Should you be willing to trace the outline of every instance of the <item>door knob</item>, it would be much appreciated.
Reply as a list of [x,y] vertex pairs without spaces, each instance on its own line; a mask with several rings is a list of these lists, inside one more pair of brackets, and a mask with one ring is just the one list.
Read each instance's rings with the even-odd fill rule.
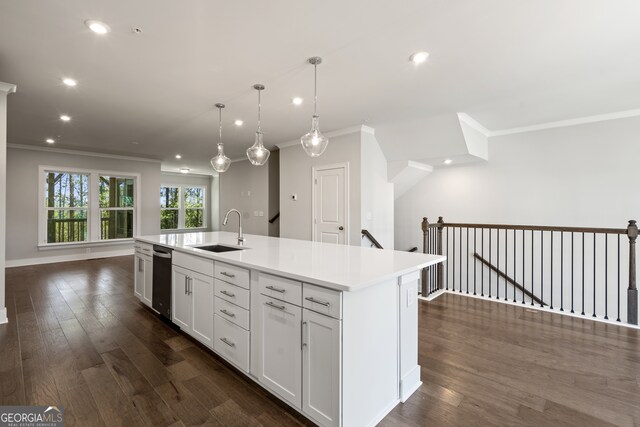
[[344,228],[343,226],[339,226],[339,230],[341,231],[345,229]]

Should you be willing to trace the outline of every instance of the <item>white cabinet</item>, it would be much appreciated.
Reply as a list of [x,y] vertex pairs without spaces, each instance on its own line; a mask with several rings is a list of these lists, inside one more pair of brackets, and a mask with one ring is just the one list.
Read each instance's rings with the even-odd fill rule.
[[153,278],[152,246],[144,243],[136,243],[134,246],[134,294],[142,302],[152,308]]
[[257,375],[260,382],[266,387],[297,408],[301,408],[302,402],[302,370],[301,329],[302,311],[301,307],[260,294],[257,308],[257,320],[258,346],[257,350],[259,362]]
[[144,272],[144,286],[142,302],[152,308],[153,281],[153,262],[151,256],[143,256]]
[[214,286],[212,277],[174,265],[172,275],[172,321],[179,326],[182,330],[209,347],[213,348],[213,334]]
[[134,292],[135,296],[142,300],[144,291],[144,261],[141,255],[140,256],[137,252],[134,257]]
[[341,321],[326,316],[304,308],[303,313],[303,363],[302,368],[303,376],[302,380],[303,388],[302,396],[303,400],[302,411],[323,426],[340,426],[340,418],[341,390],[340,384],[341,376]]

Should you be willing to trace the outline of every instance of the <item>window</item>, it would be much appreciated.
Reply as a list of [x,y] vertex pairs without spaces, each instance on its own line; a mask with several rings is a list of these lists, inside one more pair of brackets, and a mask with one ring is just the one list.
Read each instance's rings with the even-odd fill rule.
[[89,176],[85,174],[80,174],[60,172],[47,172],[44,177],[46,192],[45,196],[46,218],[46,243],[82,242],[87,240],[87,224],[89,180]]
[[189,229],[206,228],[206,205],[205,201],[206,193],[204,187],[194,186],[177,186],[165,185],[160,188],[161,224],[161,230],[170,230]]
[[133,237],[134,191],[134,178],[108,176],[100,175],[99,180],[100,230],[101,240],[129,238]]
[[140,177],[136,174],[124,174],[85,170],[62,170],[40,166],[40,195],[42,202],[39,208],[39,246],[79,244],[132,238],[136,229],[137,184]]
[[161,187],[160,192],[161,218],[161,229],[179,229],[179,212],[180,208],[179,197],[179,187]]

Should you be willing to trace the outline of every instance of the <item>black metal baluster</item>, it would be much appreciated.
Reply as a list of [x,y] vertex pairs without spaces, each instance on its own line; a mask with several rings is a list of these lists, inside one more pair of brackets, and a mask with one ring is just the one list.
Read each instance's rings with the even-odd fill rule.
[[550,253],[550,291],[551,295],[550,300],[550,309],[554,310],[553,309],[553,258],[554,252],[553,241],[554,233],[552,230],[550,233],[550,246],[551,244]]
[[608,234],[605,233],[605,252],[604,250],[605,258],[605,314],[604,319],[608,321]]
[[583,231],[582,233],[582,310],[580,314],[585,315],[584,309],[585,301],[585,264],[584,260],[585,248],[584,239],[585,235]]
[[[517,259],[516,251],[516,247],[517,239],[516,234],[517,232],[515,228],[513,231],[513,253],[514,257],[513,264],[513,278],[515,283],[516,281],[517,276],[516,263],[516,257]],[[514,285],[513,290],[513,303],[516,303],[516,288]]]
[[500,255],[500,229],[496,229],[496,248],[497,246],[496,255],[496,299],[499,299],[499,285],[500,277],[499,273],[500,269],[500,265],[499,261]]
[[564,267],[564,232],[561,232],[561,248],[560,265],[561,275],[560,279],[561,291],[560,300],[561,298],[560,307],[560,311],[564,311],[563,306],[563,289],[564,273],[563,275]]
[[[534,230],[531,230],[531,292],[533,296],[534,294]],[[535,305],[534,304],[534,300],[535,299],[531,298],[531,306]]]
[[462,259],[463,261],[462,252],[462,246],[463,248],[462,241],[462,237],[463,233],[462,231],[462,227],[460,227],[459,240],[459,269],[459,282],[460,280],[459,292],[462,293],[462,284],[463,286],[462,277]]
[[[493,229],[489,228],[488,230],[489,234],[489,263],[491,266],[492,257],[491,242],[492,244],[491,230]],[[491,287],[492,279],[491,268],[489,268],[488,271],[488,276],[489,280],[488,287],[489,288],[488,297],[491,298]]]
[[522,261],[522,280],[523,284],[522,297],[522,304],[525,304],[525,292],[526,288],[525,269],[525,231],[523,228],[522,233],[522,256],[523,254]]
[[541,252],[541,274],[540,289],[541,287],[540,306],[544,307],[544,269],[544,240],[543,235],[544,237],[544,231],[541,230],[541,236],[540,240],[541,246],[540,250]]
[[574,234],[575,233],[571,232],[571,313],[574,313]]
[[596,314],[596,233],[593,233],[593,313],[592,317],[597,317]]
[[[476,267],[477,263],[474,256],[473,264],[474,268],[474,289],[473,294],[475,297],[476,293],[476,276],[477,278],[476,271]],[[476,235],[477,229],[478,228],[474,228],[474,254],[478,253],[477,252],[476,247],[476,239],[477,233]]]
[[469,294],[469,229],[467,226],[466,232],[467,230],[466,243],[466,273],[467,277],[466,286],[466,294]]
[[621,277],[620,273],[621,269],[620,264],[620,236],[618,233],[617,246],[618,246],[617,251],[618,258],[617,279],[618,290],[617,307],[617,322],[621,322],[620,313],[620,304],[621,284],[620,277]]
[[452,291],[455,292],[455,263],[456,245],[456,241],[455,243],[456,237],[456,229],[457,228],[453,227],[452,234],[453,234],[452,245]]
[[[484,263],[482,263],[481,266],[481,296],[484,297]],[[484,228],[482,228],[481,231],[481,255],[484,260]]]
[[508,295],[507,288],[508,280],[507,282],[508,268],[508,231],[509,230],[505,229],[505,246],[504,244],[505,252],[505,280],[504,285],[505,283],[505,301],[508,301]]
[[446,278],[446,290],[450,289],[449,288],[449,283],[448,279],[449,275],[449,267],[448,260],[450,259],[449,256],[449,228],[447,228],[447,234],[446,232],[447,240],[446,247],[447,259]]

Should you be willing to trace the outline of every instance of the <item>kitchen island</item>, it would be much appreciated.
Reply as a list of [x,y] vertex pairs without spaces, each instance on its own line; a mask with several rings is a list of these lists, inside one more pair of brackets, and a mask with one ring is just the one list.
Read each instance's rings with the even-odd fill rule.
[[135,237],[136,273],[135,293],[143,303],[152,306],[153,278],[153,244],[173,250],[171,274],[171,320],[185,332],[228,361],[245,374],[311,420],[321,425],[342,426],[368,426],[377,424],[398,402],[404,402],[420,385],[420,367],[417,362],[418,312],[417,296],[420,269],[444,261],[444,256],[403,252],[252,235],[247,235],[243,246],[237,246],[237,234],[222,231]]

